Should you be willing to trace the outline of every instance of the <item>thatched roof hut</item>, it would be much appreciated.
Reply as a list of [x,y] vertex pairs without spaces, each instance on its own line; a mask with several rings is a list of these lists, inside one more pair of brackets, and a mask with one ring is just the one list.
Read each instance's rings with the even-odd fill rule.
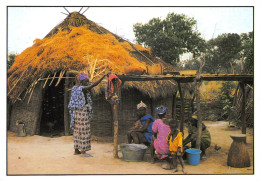
[[[8,98],[12,106],[12,110],[10,114],[10,129],[16,131],[16,127],[18,119],[23,122],[27,122],[27,129],[30,134],[37,134],[41,126],[39,125],[43,118],[40,116],[48,113],[44,107],[45,104],[50,104],[51,100],[46,97],[53,97],[53,99],[59,99],[61,106],[54,107],[66,107],[65,102],[61,103],[64,96],[69,96],[67,88],[72,88],[74,79],[70,77],[66,77],[66,72],[70,70],[75,70],[88,73],[92,82],[108,72],[119,74],[162,74],[162,72],[171,72],[176,70],[171,65],[152,55],[151,51],[139,45],[131,43],[114,34],[93,22],[78,12],[73,12],[68,15],[64,21],[55,27],[42,39],[36,39],[33,45],[25,50],[17,56],[14,63],[8,72]],[[177,91],[177,85],[172,81],[164,81],[134,82],[125,82],[122,88],[122,90],[127,92],[122,92],[122,101],[127,100],[133,94],[134,96],[126,102],[122,102],[121,107],[122,111],[130,110],[132,119],[135,106],[138,101],[148,99],[147,104],[151,106],[151,111],[156,104],[153,100],[160,98],[169,98]],[[104,92],[105,84],[101,84],[92,91],[94,99],[94,112],[96,100],[96,107],[103,110],[112,111],[110,109],[104,108],[104,104],[107,104],[104,99]],[[105,119],[111,119],[111,113],[108,116],[100,111],[97,117],[103,114]],[[65,79],[71,79],[65,86]],[[59,95],[54,95],[54,92],[59,92]],[[24,115],[24,119],[18,116]],[[96,125],[92,127],[100,127]],[[129,106],[125,107],[126,103]],[[130,122],[126,127],[131,124]],[[65,119],[64,117],[59,119]]]

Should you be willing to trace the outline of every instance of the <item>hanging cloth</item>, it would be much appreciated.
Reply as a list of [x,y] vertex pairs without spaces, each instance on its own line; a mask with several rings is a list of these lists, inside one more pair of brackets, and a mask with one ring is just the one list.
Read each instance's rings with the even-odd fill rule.
[[111,98],[113,95],[115,91],[115,89],[112,81],[114,80],[116,85],[118,89],[118,91],[121,87],[122,81],[114,74],[110,74],[108,79],[107,88],[107,99],[111,99]]

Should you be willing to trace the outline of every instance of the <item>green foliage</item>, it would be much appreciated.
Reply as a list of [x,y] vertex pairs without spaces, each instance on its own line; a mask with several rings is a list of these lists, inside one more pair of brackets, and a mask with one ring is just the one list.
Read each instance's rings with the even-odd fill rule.
[[225,81],[227,82],[223,82],[222,87],[220,89],[219,99],[221,103],[222,107],[222,112],[221,114],[222,118],[226,119],[228,120],[233,119],[234,116],[233,111],[234,113],[234,108],[232,107],[233,99],[234,98],[232,93],[235,88],[236,83],[229,81]]
[[209,73],[230,73],[231,68],[231,64],[237,63],[236,62],[236,60],[240,58],[240,54],[239,54],[242,49],[242,47],[241,40],[239,35],[235,33],[229,33],[227,34],[223,34],[214,39],[212,39],[207,42],[207,46],[206,59],[207,60],[205,65],[204,70]]
[[240,53],[243,55],[241,55],[244,59],[243,64],[244,62],[244,68],[243,73],[246,73],[253,74],[254,70],[254,45],[253,36],[253,32],[248,32],[250,33],[245,33],[241,35],[242,49],[244,50]]
[[8,55],[7,66],[7,70],[12,66],[15,60],[15,57],[18,55],[14,54],[10,54]]
[[136,39],[138,43],[143,45],[146,47],[150,47],[153,54],[159,57],[165,61],[174,65],[179,61],[179,55],[187,52],[191,52],[196,57],[199,53],[205,49],[205,40],[200,37],[200,33],[194,30],[196,25],[196,21],[192,18],[190,18],[185,15],[181,14],[169,13],[163,21],[159,18],[155,18],[151,19],[148,23],[144,24],[138,23],[134,25],[134,31]]

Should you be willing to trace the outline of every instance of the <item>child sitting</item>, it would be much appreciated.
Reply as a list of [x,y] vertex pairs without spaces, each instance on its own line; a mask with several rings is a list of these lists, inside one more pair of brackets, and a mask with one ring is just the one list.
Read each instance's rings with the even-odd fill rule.
[[178,123],[175,121],[171,121],[170,124],[170,128],[171,130],[168,135],[167,140],[169,145],[169,149],[171,157],[171,163],[170,163],[173,169],[173,172],[177,172],[178,171],[177,166],[177,157],[182,167],[182,170],[185,175],[186,173],[186,171],[184,167],[184,162],[182,157],[183,155],[183,147],[182,143],[183,137],[182,132],[179,131],[178,127]]

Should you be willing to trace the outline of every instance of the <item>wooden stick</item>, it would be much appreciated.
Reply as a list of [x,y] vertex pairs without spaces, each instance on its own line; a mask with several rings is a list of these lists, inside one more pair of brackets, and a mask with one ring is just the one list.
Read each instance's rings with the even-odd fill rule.
[[63,14],[68,15],[68,14],[61,12]]
[[67,11],[70,15],[70,12],[65,8],[67,7],[62,7]]
[[175,83],[170,80],[167,81],[174,85],[177,85]]
[[59,78],[55,86],[55,87],[58,86],[58,85],[62,78],[65,72],[66,71],[61,71],[59,77]]
[[30,89],[32,90],[28,100],[27,104],[29,104],[33,91],[36,84],[36,82],[35,84],[36,80],[33,84],[32,88]]
[[172,103],[172,116],[173,120],[176,120],[176,93],[173,94]]
[[27,70],[28,69],[24,70],[22,74],[19,79],[18,78],[15,84],[10,90],[8,93],[9,96],[10,93],[14,88],[22,77],[23,75]]
[[52,80],[49,85],[50,87],[51,85],[54,80],[55,76],[57,72],[55,72]]
[[[69,83],[69,79],[65,79],[64,92],[64,128],[65,136],[69,136],[70,119],[68,107],[69,101],[69,95],[68,91],[65,90],[68,89]],[[67,75],[69,73],[66,73],[66,77]]]
[[113,157],[115,158],[119,158],[118,153],[118,103],[113,103],[115,104],[112,104],[113,109],[113,113],[114,127],[114,137],[113,152]]
[[[45,84],[44,82],[43,88],[45,88],[45,86],[47,83],[49,79],[48,79],[50,75],[50,73],[46,79]],[[42,78],[41,80],[43,80]]]
[[81,9],[77,12],[81,13],[80,12],[83,8],[82,6]]
[[183,128],[184,122],[184,101],[183,92],[182,91],[180,82],[178,80],[178,86],[180,95],[181,103],[181,118],[180,131],[184,134]]
[[89,8],[89,7],[81,14],[83,15]]
[[245,92],[245,86],[244,82],[240,82],[240,86],[242,91],[242,99],[241,114],[242,130],[242,134],[246,134],[246,127],[245,112],[245,103],[246,99]]
[[195,90],[196,98],[197,115],[198,118],[197,129],[196,146],[197,149],[200,149],[201,142],[202,126],[201,114],[200,105],[200,93],[199,91],[200,81],[198,81],[196,80]]
[[[38,80],[44,80],[49,79],[47,80],[51,79],[55,78],[53,79],[58,78],[60,77],[51,77],[47,78],[42,78]],[[64,78],[76,78],[74,77],[61,77]]]

